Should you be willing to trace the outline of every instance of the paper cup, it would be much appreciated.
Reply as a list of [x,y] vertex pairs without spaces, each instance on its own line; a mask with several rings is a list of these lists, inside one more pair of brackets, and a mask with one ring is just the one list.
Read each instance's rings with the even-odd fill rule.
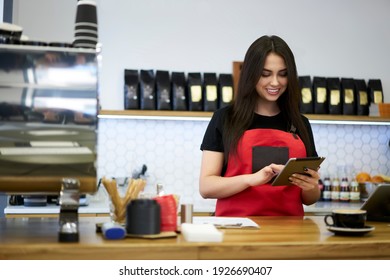
[[93,1],[82,0],[77,3],[77,7],[75,25],[75,29],[73,46],[75,47],[92,48],[96,48],[96,44],[98,43],[98,31],[97,10],[96,3]]

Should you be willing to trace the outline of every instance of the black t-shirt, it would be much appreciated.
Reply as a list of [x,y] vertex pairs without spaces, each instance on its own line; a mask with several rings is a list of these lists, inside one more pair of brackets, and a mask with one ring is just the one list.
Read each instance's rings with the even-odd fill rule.
[[[223,107],[215,112],[212,117],[206,130],[200,149],[205,150],[220,152],[224,152],[223,140],[222,136],[223,126],[223,120],[227,111],[228,107]],[[281,113],[274,116],[265,116],[254,113],[254,117],[253,122],[248,129],[255,129],[259,128],[270,129],[275,129],[285,131],[290,131],[290,127],[288,127]],[[308,132],[310,144],[312,145],[314,153],[307,156],[317,156],[313,135],[310,124],[307,118],[302,115],[303,120]],[[300,131],[297,131],[298,136]]]

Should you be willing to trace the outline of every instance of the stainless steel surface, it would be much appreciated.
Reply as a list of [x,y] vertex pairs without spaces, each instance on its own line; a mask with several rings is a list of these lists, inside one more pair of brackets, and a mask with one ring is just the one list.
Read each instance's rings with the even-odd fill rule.
[[96,188],[96,169],[98,93],[98,55],[96,51],[77,48],[46,47],[15,45],[0,45],[0,190],[10,193],[31,192],[60,192],[62,178],[76,178],[80,180],[80,190],[93,193]]
[[78,241],[79,237],[78,222],[78,217],[79,197],[80,199],[79,190],[79,182],[77,179],[69,178],[64,178],[62,182],[62,188],[60,193],[59,202],[60,206],[59,227],[59,242],[73,242]]
[[79,182],[77,179],[69,178],[64,178],[62,182],[62,187],[59,198],[59,203],[61,210],[67,209],[72,210],[76,210],[76,214],[79,204],[79,200],[80,196],[79,191]]

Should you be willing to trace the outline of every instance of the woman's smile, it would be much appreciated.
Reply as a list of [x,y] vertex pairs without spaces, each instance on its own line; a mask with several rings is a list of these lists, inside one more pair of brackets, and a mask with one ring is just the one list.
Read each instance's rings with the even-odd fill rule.
[[269,53],[266,58],[263,71],[256,86],[257,93],[258,93],[261,99],[268,101],[276,101],[282,93],[283,94],[287,87],[288,81],[286,66],[284,59],[281,56],[274,53]]

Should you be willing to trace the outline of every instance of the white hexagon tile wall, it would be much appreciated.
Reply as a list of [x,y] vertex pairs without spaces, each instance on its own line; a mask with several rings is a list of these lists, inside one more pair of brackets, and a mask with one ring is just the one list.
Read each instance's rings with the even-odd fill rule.
[[[113,119],[103,118],[99,120],[98,133],[98,177],[106,176],[111,177],[123,177],[132,176],[134,170],[139,171],[144,163],[147,167],[147,185],[145,192],[154,192],[157,183],[162,183],[166,192],[180,195],[180,203],[193,203],[195,211],[204,212],[213,212],[215,205],[215,200],[205,200],[199,195],[198,184],[201,156],[200,145],[209,120],[171,120],[139,119]],[[382,173],[390,176],[390,126],[380,125],[318,124],[312,124],[312,127],[318,154],[327,157],[320,170],[322,176],[351,176],[357,172],[364,171],[373,175]]]

